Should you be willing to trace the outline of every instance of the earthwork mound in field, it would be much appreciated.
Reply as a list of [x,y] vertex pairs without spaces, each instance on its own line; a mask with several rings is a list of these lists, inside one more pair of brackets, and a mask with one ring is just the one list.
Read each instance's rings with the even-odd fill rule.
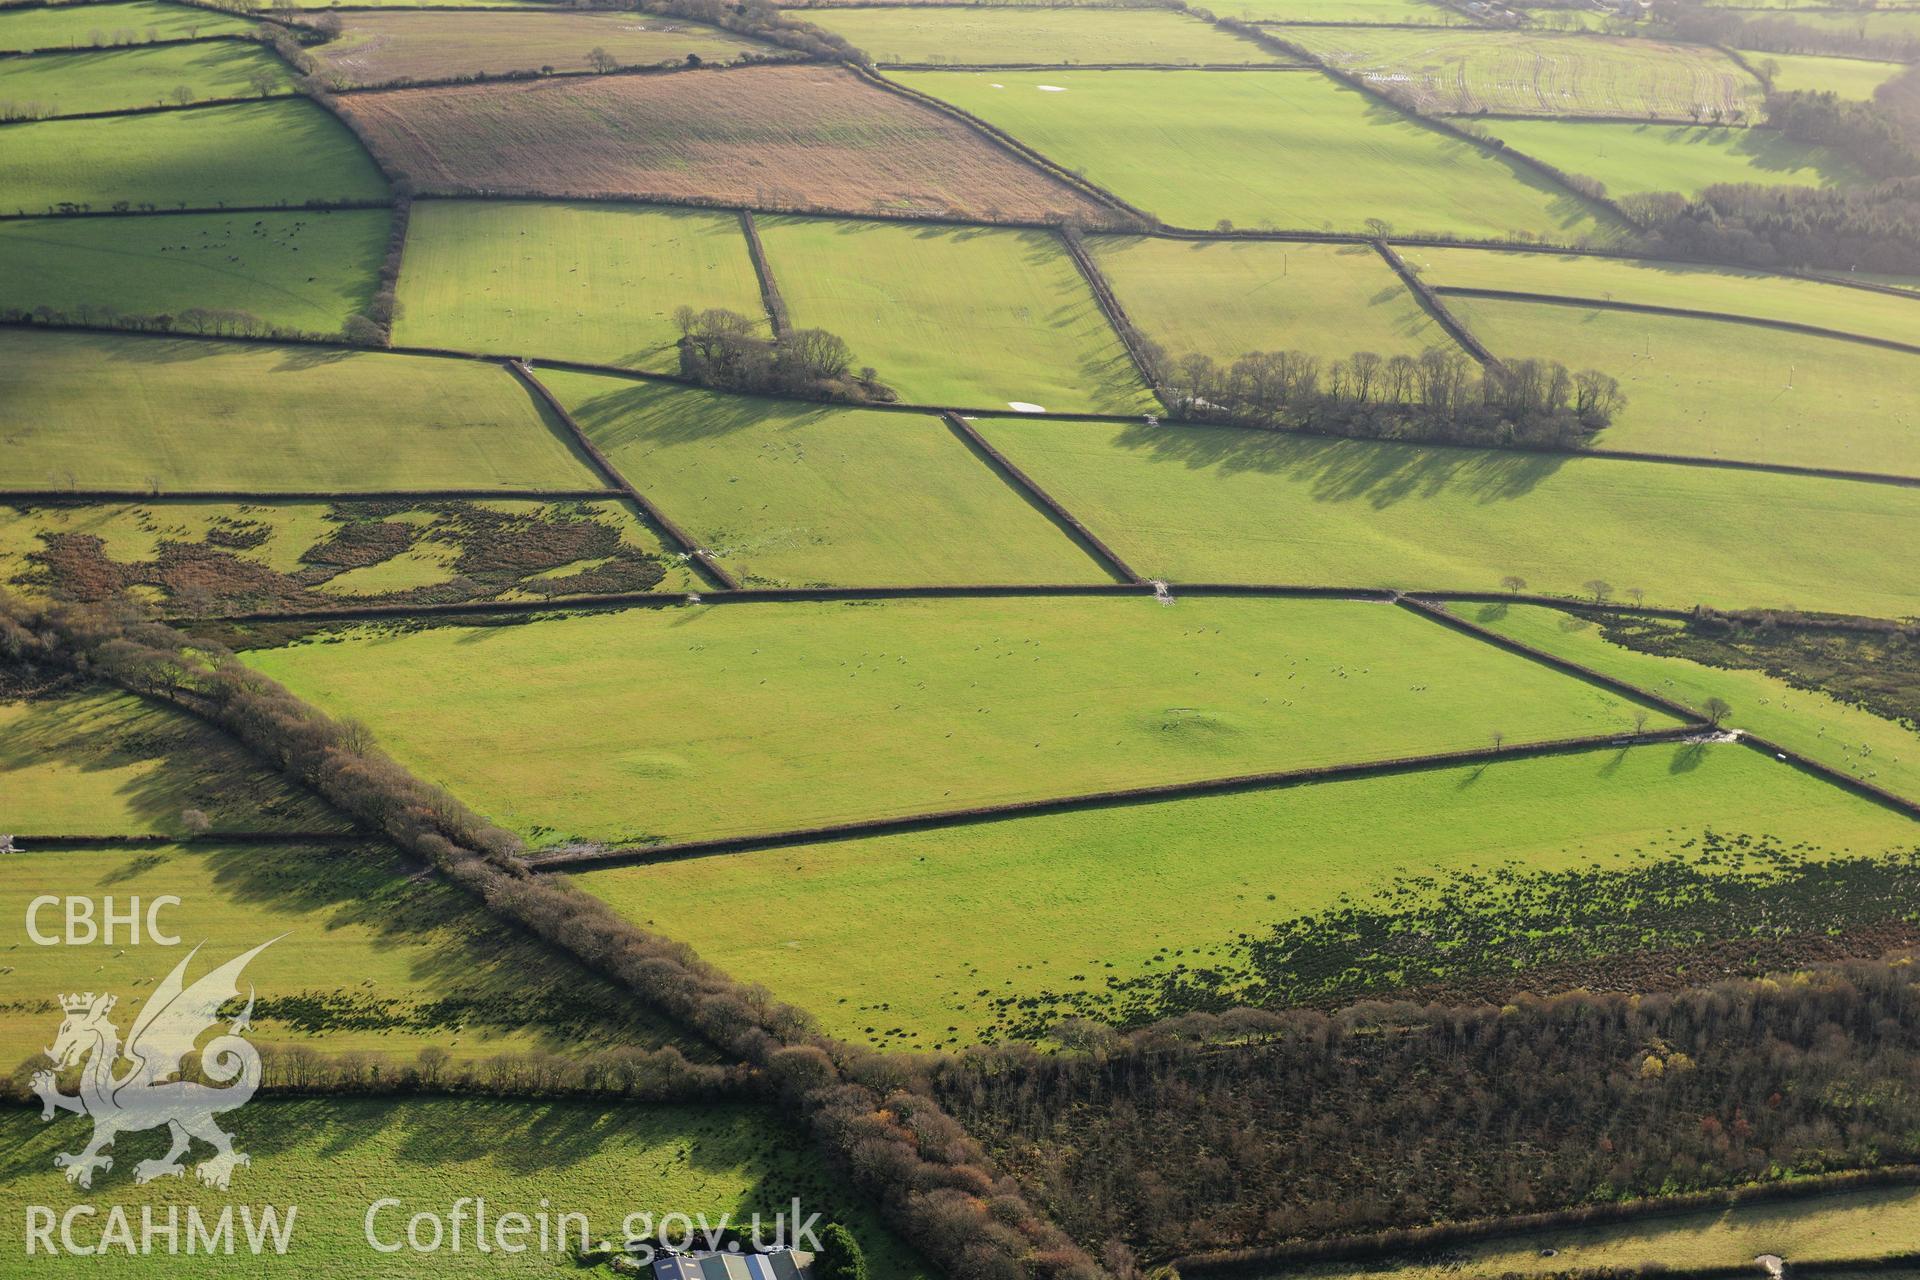
[[1070,187],[1009,155],[966,126],[834,68],[807,66],[463,86],[360,95],[342,101],[372,134],[384,160],[428,190],[439,192],[635,196],[831,211],[982,215],[992,211],[1018,219],[1099,214],[1098,208]]

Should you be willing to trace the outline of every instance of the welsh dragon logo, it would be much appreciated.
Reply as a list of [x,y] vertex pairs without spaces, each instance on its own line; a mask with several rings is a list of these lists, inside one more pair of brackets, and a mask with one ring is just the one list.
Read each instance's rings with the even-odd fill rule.
[[[254,998],[250,987],[246,1008],[200,1051],[201,1075],[218,1086],[176,1079],[203,1032],[219,1024],[218,1008],[239,995],[238,980],[247,963],[277,939],[272,939],[224,964],[187,987],[184,976],[197,947],[156,988],[137,1016],[124,1046],[109,1016],[118,997],[89,993],[61,997],[64,1018],[54,1043],[46,1052],[56,1069],[37,1072],[29,1083],[43,1103],[43,1122],[62,1110],[90,1116],[95,1123],[91,1139],[81,1152],[55,1154],[54,1162],[78,1188],[90,1188],[94,1170],[111,1170],[113,1159],[103,1153],[121,1133],[168,1127],[172,1146],[163,1158],[140,1161],[135,1167],[136,1183],[185,1174],[181,1159],[196,1138],[214,1147],[214,1154],[194,1168],[199,1181],[225,1191],[235,1168],[251,1163],[214,1120],[217,1115],[243,1106],[253,1095],[261,1082],[261,1060],[256,1048],[240,1035],[249,1028]],[[77,1097],[59,1093],[56,1073],[83,1062]],[[123,1073],[115,1074],[123,1058],[131,1064]]]

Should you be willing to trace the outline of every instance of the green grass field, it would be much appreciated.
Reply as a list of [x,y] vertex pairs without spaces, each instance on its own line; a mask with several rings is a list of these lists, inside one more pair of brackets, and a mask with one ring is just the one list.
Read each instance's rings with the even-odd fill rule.
[[1878,86],[1905,70],[1903,63],[1851,58],[1747,51],[1743,56],[1758,69],[1768,62],[1774,63],[1773,86],[1778,92],[1832,92],[1845,99],[1857,101],[1871,101]]
[[0,334],[0,434],[10,459],[0,488],[80,487],[188,490],[356,490],[447,487],[593,487],[601,483],[523,386],[503,369],[486,363],[190,340],[15,331]]
[[1562,305],[1451,298],[1449,309],[1498,356],[1548,356],[1579,367],[1601,368],[1619,380],[1628,402],[1594,441],[1599,447],[1904,475],[1920,474],[1920,356],[1847,341],[1798,335],[1734,322],[1657,316]]
[[1841,156],[1817,145],[1792,141],[1771,130],[1679,126],[1600,121],[1502,120],[1485,121],[1485,128],[1508,145],[1566,172],[1599,180],[1614,198],[1651,192],[1677,191],[1691,193],[1722,183],[1820,187],[1855,184],[1864,180]]
[[[677,1040],[674,1031],[596,978],[486,914],[464,892],[440,880],[419,878],[416,867],[378,844],[340,847],[205,845],[35,852],[25,839],[0,892],[9,926],[0,959],[0,1068],[9,1072],[49,1044],[59,1018],[56,996],[71,991],[112,990],[130,1005],[197,945],[205,948],[190,972],[194,976],[273,937],[278,939],[246,969],[257,989],[256,1026],[262,1046],[301,1044],[404,1062],[432,1043],[465,1060],[536,1049],[563,1053],[631,1042],[647,1048]],[[159,922],[182,941],[176,952],[146,942],[40,947],[24,931],[28,903],[39,894],[114,899],[122,911],[130,898],[178,897],[180,905],[163,908]],[[61,932],[58,907],[39,917],[42,932]],[[711,1059],[711,1048],[686,1043],[688,1057]]]
[[1800,278],[1732,268],[1589,256],[1408,246],[1400,252],[1428,285],[1466,287],[1555,294],[1598,300],[1712,311],[1799,323],[1920,345],[1920,303],[1904,298]]
[[590,69],[589,51],[602,48],[621,66],[641,66],[682,63],[690,56],[709,63],[733,62],[741,53],[778,54],[778,47],[702,24],[633,13],[543,12],[443,12],[363,12],[347,14],[342,35],[311,50],[324,75],[343,84],[365,85],[522,71]]
[[722,396],[589,375],[548,372],[548,384],[619,468],[742,580],[753,585],[899,585],[919,583],[1107,582],[1108,576],[1086,553],[935,418]]
[[1470,26],[1470,20],[1458,11],[1426,0],[1232,0],[1213,9],[1219,16],[1259,22],[1286,23],[1413,23],[1446,26]]
[[1607,639],[1598,624],[1574,614],[1532,605],[1456,605],[1462,616],[1499,632],[1698,709],[1711,697],[1721,697],[1734,709],[1726,724],[1765,737],[1821,763],[1920,802],[1920,745],[1913,726],[1903,725],[1818,692],[1800,689],[1760,671],[1714,667],[1682,658],[1645,653]]
[[174,40],[250,31],[257,24],[239,15],[185,4],[160,3],[156,0],[130,0],[126,3],[68,4],[0,9],[0,52],[136,44],[159,40]]
[[[588,873],[578,881],[634,918],[697,945],[712,962],[814,1011],[835,1034],[902,1049],[970,1041],[994,1019],[992,1000],[1101,987],[1180,963],[1204,965],[1214,948],[1246,934],[1426,875],[1516,865],[1534,872],[1638,862],[1705,830],[1763,833],[1833,851],[1877,852],[1913,843],[1912,822],[1740,747],[1655,746],[1076,813]],[[776,892],[783,906],[777,919],[754,931],[723,927],[733,905]]]
[[402,307],[395,340],[407,344],[615,364],[660,372],[678,371],[674,311],[681,306],[724,308],[763,318],[764,309],[741,226],[734,214],[629,206],[517,202],[422,201],[414,206],[398,294]]
[[1416,354],[1429,345],[1451,343],[1385,261],[1368,246],[1242,241],[1187,242],[1143,237],[1101,237],[1088,240],[1091,254],[1132,322],[1173,359],[1195,352],[1226,361],[1251,351],[1302,350],[1329,360],[1343,358],[1358,350]]
[[238,743],[189,716],[111,689],[86,687],[22,701],[0,701],[0,807],[7,832],[23,838],[41,835],[180,835],[187,830],[181,813],[194,808],[207,815],[215,831],[341,831],[344,822],[324,804],[263,769]]
[[[326,607],[356,603],[453,603],[471,599],[526,600],[634,590],[687,591],[699,583],[620,500],[580,501],[381,502],[340,504],[324,502],[41,505],[20,510],[0,504],[0,586],[34,602],[102,599],[116,586],[173,613],[200,613]],[[633,551],[658,567],[657,575],[637,572]],[[353,532],[390,536],[354,540]],[[82,554],[74,543],[83,541],[94,551]]]
[[898,8],[811,9],[806,21],[843,37],[878,63],[1047,64],[1090,63],[1225,64],[1284,61],[1262,47],[1185,15],[1161,9],[977,9],[910,6]]
[[8,126],[6,150],[0,153],[0,212],[42,213],[68,203],[104,212],[120,203],[203,208],[219,205],[300,205],[310,200],[377,201],[386,198],[386,185],[376,167],[347,130],[323,109],[303,99],[250,103],[109,119],[38,122]]
[[183,105],[180,94],[188,101],[257,97],[290,93],[291,81],[285,65],[272,52],[249,42],[213,41],[179,45],[54,54],[0,60],[0,103],[37,104],[47,116],[62,116],[165,105]]
[[[574,1273],[576,1263],[560,1248],[541,1254],[536,1229],[520,1239],[527,1252],[477,1251],[470,1205],[460,1251],[376,1253],[367,1243],[364,1218],[382,1196],[400,1201],[375,1220],[379,1240],[404,1243],[408,1217],[418,1212],[448,1218],[458,1197],[485,1195],[490,1230],[496,1215],[584,1213],[593,1238],[619,1237],[628,1214],[732,1217],[743,1225],[757,1212],[771,1235],[774,1216],[798,1196],[806,1212],[846,1223],[863,1246],[874,1280],[925,1280],[932,1275],[811,1152],[806,1136],[769,1107],[448,1100],[259,1100],[223,1120],[253,1163],[235,1173],[232,1195],[203,1187],[191,1177],[135,1186],[131,1171],[137,1159],[164,1153],[165,1140],[152,1133],[125,1136],[115,1147],[115,1168],[96,1180],[94,1195],[128,1207],[138,1237],[141,1205],[196,1204],[209,1220],[231,1204],[299,1206],[287,1258],[267,1261],[316,1280],[376,1280],[425,1269],[446,1277],[539,1276]],[[13,1108],[0,1121],[9,1152],[0,1170],[0,1207],[18,1223],[27,1204],[66,1206],[74,1196],[51,1157],[85,1142],[86,1120],[73,1117],[42,1127],[35,1112]],[[183,1258],[160,1252],[144,1258],[34,1258],[33,1269],[50,1276],[113,1274],[135,1280],[180,1274]],[[195,1256],[193,1274],[216,1277],[259,1276],[263,1265],[240,1245],[235,1255]]]
[[1177,226],[1209,228],[1224,219],[1246,227],[1351,231],[1378,217],[1402,233],[1445,233],[1471,238],[1542,237],[1557,241],[1611,236],[1617,229],[1575,196],[1507,160],[1422,126],[1322,76],[1300,73],[1122,71],[1118,72],[902,72],[894,78],[976,114],[1059,162]]
[[778,830],[1132,786],[1480,747],[1501,731],[1513,742],[1609,733],[1631,724],[1633,709],[1613,695],[1385,606],[1342,602],[1189,600],[1170,610],[1147,599],[1079,598],[702,607],[588,616],[485,631],[449,628],[404,635],[363,632],[338,642],[248,652],[245,661],[335,714],[363,721],[394,756],[541,846],[582,839],[610,844]]
[[1151,412],[1157,407],[1063,245],[1050,232],[953,229],[875,222],[766,217],[759,229],[770,267],[795,328],[821,327],[842,336],[852,347],[855,366],[871,367],[907,401],[957,407],[1033,404],[1056,411]]
[[1873,39],[1905,41],[1920,38],[1920,8],[1887,6],[1884,10],[1857,13],[1808,11],[1803,9],[1787,15],[1794,24],[1828,32],[1837,32]]
[[190,215],[67,220],[41,219],[0,223],[0,306],[27,309],[45,306],[78,319],[92,319],[105,310],[136,315],[175,314],[193,307],[245,311],[276,327],[321,334],[337,333],[348,317],[366,308],[375,290],[388,227],[388,215],[379,209],[325,212]]
[[[1519,1276],[1612,1268],[1636,1268],[1654,1257],[1671,1269],[1747,1267],[1756,1255],[1771,1254],[1790,1260],[1796,1269],[1812,1269],[1821,1263],[1863,1260],[1913,1252],[1920,1243],[1920,1189],[1893,1186],[1650,1218],[1643,1222],[1551,1230],[1451,1247],[1445,1265],[1373,1263],[1361,1270],[1334,1264],[1290,1268],[1272,1275],[1307,1280],[1344,1280],[1363,1276],[1402,1280],[1443,1280],[1463,1274]],[[1875,1276],[1911,1276],[1911,1270],[1873,1267]]]
[[1002,420],[978,424],[984,435],[1142,573],[1175,581],[1242,581],[1493,591],[1510,574],[1525,577],[1534,591],[1579,596],[1590,579],[1644,590],[1650,604],[1733,608],[1786,606],[1891,617],[1908,614],[1920,589],[1920,569],[1879,553],[1920,536],[1920,492],[1882,485],[1603,459],[1571,459],[1282,435],[1226,428],[1162,427]]
[[1765,94],[1759,82],[1727,54],[1703,45],[1672,44],[1645,39],[1545,35],[1513,30],[1431,32],[1359,27],[1302,27],[1285,34],[1322,61],[1410,97],[1422,111],[1432,114],[1512,113],[1581,116],[1686,116],[1690,110],[1759,119]]

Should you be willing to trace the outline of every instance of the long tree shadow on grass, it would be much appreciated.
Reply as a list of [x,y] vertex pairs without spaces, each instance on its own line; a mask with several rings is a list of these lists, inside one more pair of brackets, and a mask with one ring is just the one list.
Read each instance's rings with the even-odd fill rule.
[[[775,432],[815,425],[844,410],[842,406],[820,405],[747,395],[714,393],[671,388],[644,382],[624,384],[568,406],[576,420],[602,450],[613,451],[628,447],[648,448],[693,444],[743,432]],[[638,481],[645,487],[643,474]]]
[[1152,461],[1179,464],[1190,470],[1269,474],[1305,488],[1316,502],[1364,501],[1380,509],[1408,499],[1428,499],[1450,493],[1489,503],[1520,499],[1551,477],[1569,460],[1565,455],[1330,438],[1280,431],[1142,424],[1126,428],[1113,437],[1117,446],[1146,453]]
[[0,738],[0,772],[56,765],[83,775],[114,773],[114,794],[132,815],[131,825],[104,820],[85,830],[51,830],[42,822],[31,827],[49,835],[114,835],[182,832],[182,811],[199,808],[218,829],[260,831],[345,831],[347,823],[326,806],[253,762],[236,744],[184,715],[99,686],[69,685],[53,693],[10,706],[6,734]]

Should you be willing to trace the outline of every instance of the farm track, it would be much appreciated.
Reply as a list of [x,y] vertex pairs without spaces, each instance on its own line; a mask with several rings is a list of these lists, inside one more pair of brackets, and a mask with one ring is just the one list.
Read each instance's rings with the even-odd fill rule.
[[1178,783],[1160,784],[774,832],[645,846],[575,851],[528,859],[527,866],[536,871],[576,870],[647,864],[976,824],[1007,819],[1152,803],[1183,798],[1281,789],[1304,784],[1358,779],[1501,761],[1561,755],[1684,740],[1702,731],[1698,723],[1663,730],[1594,736],[1231,776]]
[[712,581],[727,589],[738,589],[739,583],[682,529],[626,479],[591,439],[570,412],[533,373],[530,367],[516,359],[505,364],[549,409],[567,428],[580,448],[609,482],[620,489],[648,522]]

